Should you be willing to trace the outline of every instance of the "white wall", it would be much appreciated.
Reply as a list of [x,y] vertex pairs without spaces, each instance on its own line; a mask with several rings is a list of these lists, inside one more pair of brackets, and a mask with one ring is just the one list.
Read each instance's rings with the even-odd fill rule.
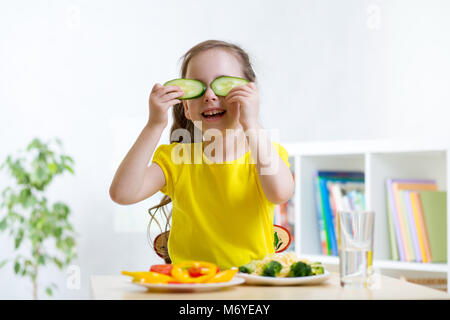
[[[449,1],[332,1],[293,1],[230,0],[225,3],[212,1],[29,1],[0,1],[0,159],[24,147],[35,136],[45,139],[57,136],[64,142],[65,149],[75,160],[76,175],[58,178],[48,191],[50,200],[67,202],[72,210],[72,220],[79,234],[77,249],[80,257],[74,262],[81,270],[81,289],[69,290],[66,286],[66,274],[47,267],[40,275],[40,282],[56,281],[60,289],[56,293],[57,299],[89,298],[89,276],[96,274],[117,274],[124,269],[147,269],[150,265],[161,261],[151,250],[146,240],[147,208],[159,201],[160,194],[133,206],[118,206],[109,199],[108,190],[116,168],[140,132],[148,116],[148,97],[152,85],[178,76],[180,56],[196,43],[208,39],[221,39],[240,44],[251,55],[260,86],[262,125],[271,129],[279,129],[281,141],[389,138],[404,137],[450,137],[447,127],[450,103],[450,42]],[[12,276],[12,266],[0,269],[0,298],[27,299],[31,297],[30,284]],[[0,260],[11,255],[12,242],[2,234],[0,245]],[[1,191],[7,182],[2,174],[0,184]],[[168,142],[167,131],[161,142]]]

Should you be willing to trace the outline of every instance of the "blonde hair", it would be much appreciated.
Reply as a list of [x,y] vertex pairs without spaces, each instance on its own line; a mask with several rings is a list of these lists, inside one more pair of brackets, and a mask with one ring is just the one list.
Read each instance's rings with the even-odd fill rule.
[[[220,49],[225,50],[234,55],[238,58],[242,65],[242,70],[245,78],[251,82],[256,82],[256,76],[250,61],[249,55],[238,45],[223,41],[217,40],[207,40],[196,45],[187,51],[181,58],[183,61],[181,67],[181,78],[185,78],[187,73],[188,64],[193,57],[202,52],[212,49]],[[195,136],[200,137],[202,135],[195,135],[195,130],[200,130],[195,127],[192,121],[185,117],[183,102],[173,106],[172,110],[173,114],[173,123],[170,130],[170,143],[178,142],[179,143],[201,142],[199,141],[194,141]],[[165,195],[159,204],[149,209],[148,211],[151,217],[148,228],[148,237],[150,240],[150,223],[154,220],[159,209],[161,209],[166,219],[165,228],[164,232],[169,231],[172,212],[171,210],[168,215],[164,206],[168,205],[171,201],[169,196]],[[190,134],[190,141],[184,141],[180,138],[172,137],[172,133],[179,128],[188,130]],[[168,254],[163,256],[166,263],[172,263]]]

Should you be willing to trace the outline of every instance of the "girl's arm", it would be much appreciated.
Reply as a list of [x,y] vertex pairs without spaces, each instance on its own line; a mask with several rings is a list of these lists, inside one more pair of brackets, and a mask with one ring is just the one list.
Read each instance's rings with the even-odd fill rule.
[[262,188],[268,200],[276,204],[284,203],[290,199],[294,192],[294,180],[291,172],[287,166],[273,146],[264,129],[258,124],[251,126],[243,126],[252,155],[256,155],[255,161],[258,174]]
[[246,85],[239,86],[232,89],[224,99],[225,103],[236,106],[239,110],[239,120],[245,132],[249,145],[249,147],[256,163],[257,170],[262,188],[268,200],[276,204],[280,204],[289,200],[292,196],[294,192],[294,180],[288,167],[280,157],[273,146],[265,131],[260,125],[258,120],[259,106],[259,96],[257,87],[255,83],[251,82]]
[[153,88],[150,95],[149,104],[150,113],[149,120],[136,141],[120,165],[114,177],[109,191],[111,199],[115,202],[121,204],[133,204],[149,197],[164,187],[166,183],[164,174],[162,170],[157,164],[153,163],[148,166],[162,133],[168,122],[168,109],[175,104],[180,102],[177,98],[182,96],[184,93],[178,86],[163,86],[157,83]]
[[153,163],[148,167],[147,166],[153,154],[165,126],[152,126],[147,124],[132,147],[129,151],[116,172],[109,191],[111,199],[115,202],[121,204],[131,204],[136,203],[149,197],[161,189],[165,184],[165,178],[162,169],[157,165]]

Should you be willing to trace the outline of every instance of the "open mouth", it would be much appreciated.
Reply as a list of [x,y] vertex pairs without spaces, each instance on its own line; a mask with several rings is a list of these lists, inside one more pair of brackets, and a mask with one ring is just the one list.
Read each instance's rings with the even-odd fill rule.
[[226,112],[226,110],[215,110],[211,111],[208,111],[201,113],[202,116],[207,119],[217,119],[223,117],[223,116]]

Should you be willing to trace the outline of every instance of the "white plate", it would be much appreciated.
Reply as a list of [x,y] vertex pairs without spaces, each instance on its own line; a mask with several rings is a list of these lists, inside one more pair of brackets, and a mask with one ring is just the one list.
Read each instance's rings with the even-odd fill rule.
[[252,275],[244,273],[237,273],[236,276],[245,279],[246,284],[255,285],[271,285],[276,286],[299,285],[304,285],[315,284],[320,283],[327,280],[331,275],[327,270],[325,273],[320,275],[300,277],[271,277]]
[[156,291],[182,292],[199,292],[220,290],[220,289],[241,284],[245,282],[244,278],[240,278],[235,276],[233,279],[227,282],[215,283],[209,283],[187,284],[189,283],[183,284],[155,284],[147,283],[131,282],[134,284],[148,288],[149,290]]

